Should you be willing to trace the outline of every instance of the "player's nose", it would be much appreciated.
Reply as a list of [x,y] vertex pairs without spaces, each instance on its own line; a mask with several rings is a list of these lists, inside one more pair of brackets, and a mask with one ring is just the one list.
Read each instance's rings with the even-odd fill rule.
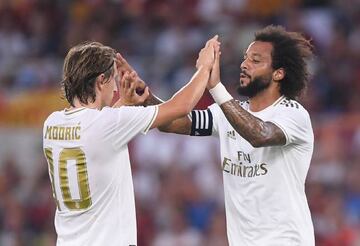
[[249,68],[248,67],[246,61],[247,60],[243,60],[240,65],[241,70],[245,70]]

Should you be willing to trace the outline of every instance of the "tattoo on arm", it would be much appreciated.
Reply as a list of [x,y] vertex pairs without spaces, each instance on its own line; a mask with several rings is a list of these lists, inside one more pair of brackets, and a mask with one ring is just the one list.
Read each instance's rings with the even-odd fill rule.
[[245,110],[244,110],[234,99],[224,103],[220,106],[226,117],[230,123],[238,133],[255,147],[260,147],[276,145],[284,145],[286,142],[286,138],[282,130],[274,124],[270,122],[265,122],[258,118],[254,116]]

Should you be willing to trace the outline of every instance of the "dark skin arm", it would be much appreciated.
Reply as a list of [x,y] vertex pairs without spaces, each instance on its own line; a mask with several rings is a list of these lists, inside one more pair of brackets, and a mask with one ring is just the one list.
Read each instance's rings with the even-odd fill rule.
[[[159,130],[163,132],[174,133],[179,134],[190,135],[191,127],[191,120],[186,116],[177,119],[167,124],[158,127]],[[137,79],[137,86],[139,91],[143,91],[146,87],[146,85],[144,81],[137,75],[135,71],[119,53],[117,55],[117,61],[118,69],[122,75],[126,72],[135,72]],[[163,101],[152,94],[150,90],[149,89],[149,94],[148,98],[144,101],[143,106],[158,105],[163,103]]]
[[[180,134],[189,135],[190,135],[191,127],[191,120],[186,116],[187,117],[182,117],[175,120],[165,125],[159,126],[158,129],[163,132]],[[149,96],[145,101],[143,106],[156,105],[163,103],[164,102],[155,96],[150,92]]]
[[[270,122],[265,122],[249,113],[240,106],[234,99],[224,103],[220,106],[224,114],[229,122],[238,133],[251,144],[255,147],[263,147],[277,145],[283,145],[287,142],[285,136],[282,130],[274,124]],[[163,132],[168,132],[189,135],[191,130],[191,120],[187,117],[182,117],[166,125],[161,126],[158,129]],[[155,105],[163,102],[150,93],[150,95],[145,102],[146,105]]]
[[[286,138],[282,130],[274,124],[270,122],[265,122],[251,114],[240,106],[238,102],[233,99],[220,105],[220,109],[221,108],[225,116],[234,129],[245,139],[254,147],[263,147],[277,145],[284,145],[286,142]],[[210,78],[208,82],[207,88],[210,89],[215,87],[219,83],[220,79],[220,57],[221,53],[218,49],[215,52],[215,61],[212,69]]]
[[[251,144],[255,147],[262,147],[276,145],[283,145],[287,142],[284,134],[280,128],[270,122],[265,122],[246,111],[234,100],[227,101],[220,106],[227,119],[236,131]],[[158,129],[163,132],[189,135],[191,130],[191,121],[189,117],[185,116],[165,125],[159,126]],[[216,51],[215,59],[208,85],[208,89],[213,88],[220,80],[220,51]],[[151,105],[157,105],[164,102],[150,92],[150,94],[144,103],[144,106]],[[132,67],[128,64],[124,58],[118,55],[120,66],[118,66],[126,71],[133,71]],[[146,86],[144,82],[139,77],[140,88],[145,88]]]
[[283,145],[286,143],[286,139],[284,133],[279,127],[274,124],[270,122],[265,122],[249,113],[240,106],[239,103],[233,99],[224,103],[220,106],[224,114],[229,122],[238,133],[245,139],[254,147],[263,147],[277,145]]

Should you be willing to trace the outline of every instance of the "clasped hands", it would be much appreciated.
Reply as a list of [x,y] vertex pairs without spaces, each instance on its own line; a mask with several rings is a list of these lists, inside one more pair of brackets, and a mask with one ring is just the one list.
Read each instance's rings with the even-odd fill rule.
[[[136,72],[129,64],[121,55],[120,53],[116,53],[116,61],[117,69],[121,78],[118,87],[120,98],[113,106],[114,107],[137,105],[144,105],[146,100],[151,94],[149,88],[144,81],[140,78]],[[216,84],[220,82],[220,44],[221,44],[218,40],[218,34],[206,42],[205,46],[200,50],[198,58],[196,62],[196,67],[198,70],[203,69],[208,70],[209,74],[209,77],[207,85],[207,89],[213,88]]]

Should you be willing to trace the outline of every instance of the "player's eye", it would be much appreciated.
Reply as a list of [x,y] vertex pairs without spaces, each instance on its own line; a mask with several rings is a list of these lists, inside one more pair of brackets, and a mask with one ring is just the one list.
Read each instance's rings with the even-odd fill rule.
[[251,58],[250,61],[255,64],[262,62],[257,58]]

